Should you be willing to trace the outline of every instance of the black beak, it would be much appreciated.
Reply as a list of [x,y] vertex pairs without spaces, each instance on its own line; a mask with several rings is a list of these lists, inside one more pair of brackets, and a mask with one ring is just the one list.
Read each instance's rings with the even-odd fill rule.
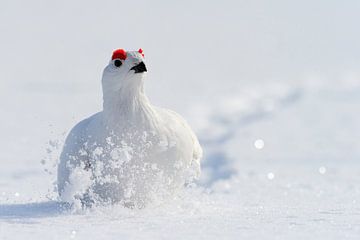
[[146,67],[144,63],[145,62],[140,62],[140,63],[132,67],[130,70],[134,70],[136,74],[137,73],[147,72],[147,71]]

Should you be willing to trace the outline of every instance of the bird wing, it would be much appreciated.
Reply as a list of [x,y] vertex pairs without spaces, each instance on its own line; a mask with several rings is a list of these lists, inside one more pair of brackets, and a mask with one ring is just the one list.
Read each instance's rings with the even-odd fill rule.
[[187,129],[190,134],[193,145],[193,158],[191,164],[191,169],[194,173],[194,178],[198,179],[200,175],[201,170],[200,169],[200,161],[203,155],[203,151],[198,139],[193,131],[185,119],[177,113],[171,110],[165,109],[161,109],[162,112],[166,112],[169,115],[173,117],[186,129]]
[[57,181],[58,191],[60,195],[63,191],[65,187],[69,182],[69,177],[71,173],[71,169],[82,165],[83,163],[85,170],[89,161],[88,156],[85,147],[87,139],[86,136],[86,129],[89,123],[93,118],[97,114],[81,121],[72,128],[66,139],[62,152],[60,156],[60,161],[58,167],[58,171],[57,175],[58,175]]

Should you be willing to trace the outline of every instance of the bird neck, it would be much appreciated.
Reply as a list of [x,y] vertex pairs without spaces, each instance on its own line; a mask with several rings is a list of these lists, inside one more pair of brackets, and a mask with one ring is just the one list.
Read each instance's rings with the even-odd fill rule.
[[155,112],[143,90],[143,86],[135,89],[123,89],[118,92],[104,93],[103,103],[103,107],[104,117],[107,124],[113,126],[141,126],[145,127],[154,125],[154,119]]

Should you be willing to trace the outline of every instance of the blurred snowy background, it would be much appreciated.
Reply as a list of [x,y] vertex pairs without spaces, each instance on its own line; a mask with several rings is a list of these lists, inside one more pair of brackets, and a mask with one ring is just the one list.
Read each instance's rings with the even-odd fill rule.
[[[281,1],[251,0],[227,1],[18,1],[1,0],[0,6],[0,107],[2,111],[0,129],[0,239],[129,239],[237,239],[241,238],[272,239],[359,239],[360,235],[360,30],[360,2],[355,0]],[[188,189],[178,201],[153,209],[134,211],[113,207],[77,214],[62,211],[57,203],[53,187],[56,158],[66,134],[75,123],[102,108],[101,73],[115,48],[136,50],[140,47],[144,49],[149,71],[145,87],[149,98],[154,104],[175,110],[183,115],[198,134],[205,152],[202,177],[197,187]]]

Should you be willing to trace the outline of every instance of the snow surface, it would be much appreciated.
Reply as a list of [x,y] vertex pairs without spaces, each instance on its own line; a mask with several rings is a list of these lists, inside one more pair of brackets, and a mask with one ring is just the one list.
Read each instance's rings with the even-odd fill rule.
[[[360,1],[269,1],[263,0],[241,1],[180,1],[174,2],[156,1],[66,1],[52,2],[43,0],[25,1],[3,1],[0,10],[0,107],[1,111],[0,134],[0,240],[28,239],[360,239],[360,98],[359,49],[360,33],[358,29]],[[190,186],[174,201],[140,210],[131,210],[117,205],[77,212],[59,203],[55,190],[56,166],[65,136],[74,124],[101,109],[101,72],[115,48],[135,49],[144,48],[149,71],[145,89],[152,103],[177,111],[188,121],[197,134],[204,149],[201,180],[194,186]]]
[[[264,239],[270,236],[281,239],[310,237],[314,239],[357,239],[360,235],[360,171],[359,164],[360,150],[358,142],[360,114],[355,110],[360,100],[360,86],[349,89],[337,89],[306,87],[290,88],[279,86],[270,88],[260,87],[247,88],[235,96],[228,96],[216,101],[194,107],[205,111],[191,111],[195,115],[188,115],[198,133],[206,154],[203,164],[203,175],[197,186],[191,185],[173,201],[140,210],[130,210],[117,205],[87,210],[76,211],[58,202],[53,186],[56,177],[54,164],[58,156],[64,136],[53,134],[54,139],[47,144],[47,152],[42,154],[42,165],[37,153],[24,154],[32,147],[32,141],[21,136],[21,131],[14,132],[12,137],[20,139],[22,146],[17,146],[20,151],[8,156],[9,161],[3,161],[0,173],[0,239],[156,239],[228,239],[249,238]],[[25,114],[27,124],[42,127],[33,116]],[[43,98],[51,95],[39,96],[30,94],[35,104]],[[48,131],[40,129],[43,134],[51,134],[51,125]],[[79,96],[66,96],[65,102]],[[9,127],[2,126],[4,132],[10,131]]]

